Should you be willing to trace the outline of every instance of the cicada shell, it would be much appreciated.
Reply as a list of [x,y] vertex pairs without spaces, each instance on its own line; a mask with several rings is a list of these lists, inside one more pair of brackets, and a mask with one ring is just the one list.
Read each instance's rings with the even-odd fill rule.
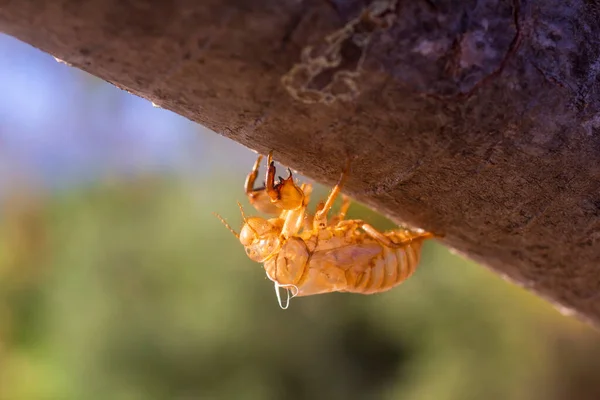
[[[412,275],[419,262],[423,241],[435,236],[430,232],[408,230],[400,228],[385,232],[380,232],[363,220],[345,218],[350,202],[350,198],[341,193],[349,168],[349,164],[325,201],[319,204],[313,216],[307,210],[312,188],[310,184],[296,185],[290,171],[287,179],[279,178],[279,182],[275,183],[276,171],[271,152],[268,157],[265,187],[254,188],[262,156],[258,158],[246,180],[245,191],[251,204],[258,210],[274,216],[268,219],[255,216],[247,217],[240,204],[244,224],[238,235],[221,217],[217,215],[239,240],[251,260],[263,264],[267,277],[274,282],[279,303],[282,308],[287,308],[291,297],[313,295],[334,292],[345,292],[368,294],[384,292],[400,284]],[[338,195],[342,197],[340,211],[331,218],[327,217]],[[280,287],[287,290],[287,300],[283,302],[280,295]]]

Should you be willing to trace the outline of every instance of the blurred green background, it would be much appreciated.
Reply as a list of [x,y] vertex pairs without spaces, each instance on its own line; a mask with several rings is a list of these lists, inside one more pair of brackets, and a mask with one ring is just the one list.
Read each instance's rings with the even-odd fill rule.
[[[405,399],[409,400],[522,399],[600,399],[600,334],[571,317],[563,316],[545,302],[433,242],[426,243],[420,267],[412,278],[391,292],[372,296],[334,294],[293,299],[289,310],[280,310],[271,284],[260,265],[248,260],[241,246],[210,212],[220,212],[236,229],[242,224],[236,201],[246,204],[241,185],[255,158],[253,153],[173,114],[127,94],[8,37],[0,36],[0,357],[0,399]],[[367,219],[380,229],[393,227],[387,220],[354,203],[349,216]],[[326,195],[326,188],[319,188],[314,199]]]

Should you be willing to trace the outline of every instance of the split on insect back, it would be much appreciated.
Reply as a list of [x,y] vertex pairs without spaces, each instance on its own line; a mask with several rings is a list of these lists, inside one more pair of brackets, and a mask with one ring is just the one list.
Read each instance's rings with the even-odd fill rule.
[[[260,154],[245,182],[244,188],[251,205],[259,211],[271,215],[268,219],[254,216],[248,217],[238,202],[244,225],[238,234],[220,215],[215,214],[241,243],[250,259],[263,264],[267,276],[274,284],[280,308],[287,309],[291,298],[334,292],[369,294],[384,292],[398,285],[411,276],[419,262],[423,240],[435,237],[431,232],[413,231],[402,228],[381,232],[362,220],[345,218],[351,200],[341,192],[350,168],[350,160],[327,198],[319,204],[313,215],[307,209],[313,186],[304,183],[299,186],[295,183],[291,171],[286,179],[275,180],[276,170],[271,151],[267,158],[265,185],[258,188],[254,187],[262,158]],[[338,195],[343,199],[339,212],[330,218],[329,213]],[[287,291],[287,300],[283,302],[279,289]]]

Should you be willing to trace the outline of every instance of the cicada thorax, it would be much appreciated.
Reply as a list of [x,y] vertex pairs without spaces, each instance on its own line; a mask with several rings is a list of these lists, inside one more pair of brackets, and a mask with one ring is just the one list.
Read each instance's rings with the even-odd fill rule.
[[285,242],[277,254],[266,262],[264,264],[265,271],[270,279],[282,286],[290,286],[288,285],[298,286],[306,270],[309,257],[309,252],[305,242],[300,237],[290,237]]
[[268,277],[282,287],[288,288],[292,291],[294,296],[303,296],[338,291],[344,288],[346,284],[344,273],[334,266],[320,262],[314,263],[309,261],[316,254],[322,254],[323,251],[346,246],[347,242],[343,237],[346,233],[334,232],[331,228],[314,233],[308,232],[287,238],[276,256],[264,263],[264,267]]

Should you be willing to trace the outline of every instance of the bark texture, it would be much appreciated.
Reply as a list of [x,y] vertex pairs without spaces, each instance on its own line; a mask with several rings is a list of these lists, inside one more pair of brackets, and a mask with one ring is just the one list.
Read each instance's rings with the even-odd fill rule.
[[345,192],[395,220],[444,234],[443,243],[595,323],[600,323],[600,6],[599,0],[202,0],[0,0],[0,30],[135,94],[182,115],[263,154],[273,148],[277,160],[324,184],[334,184],[349,154],[357,156]]

